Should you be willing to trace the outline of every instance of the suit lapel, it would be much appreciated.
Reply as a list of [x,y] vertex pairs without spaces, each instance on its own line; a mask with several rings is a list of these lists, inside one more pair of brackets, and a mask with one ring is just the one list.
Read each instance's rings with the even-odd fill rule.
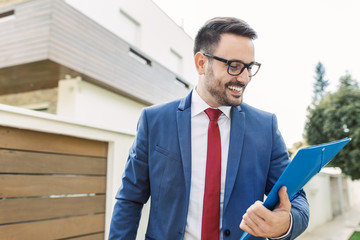
[[239,106],[237,107],[232,107],[231,112],[231,122],[230,137],[228,157],[226,179],[225,186],[224,209],[226,208],[236,180],[242,152],[244,138],[245,124],[245,113],[241,111],[241,107]]
[[188,202],[190,193],[191,171],[191,106],[191,102],[192,90],[189,95],[185,98],[181,100],[178,108],[177,115],[177,129],[179,138],[179,142],[184,174],[186,191],[186,197]]

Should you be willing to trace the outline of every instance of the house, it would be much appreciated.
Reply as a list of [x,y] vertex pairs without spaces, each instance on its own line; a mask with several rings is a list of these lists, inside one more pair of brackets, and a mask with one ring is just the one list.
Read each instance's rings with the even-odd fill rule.
[[[196,69],[191,70],[192,60],[192,39],[150,0],[118,1],[29,0],[25,1],[0,1],[0,198],[0,233],[0,238],[41,239],[80,237],[91,237],[102,240],[107,237],[115,195],[120,183],[129,148],[136,132],[136,123],[142,108],[182,97],[192,89]],[[139,238],[143,238],[145,224],[141,223]]]

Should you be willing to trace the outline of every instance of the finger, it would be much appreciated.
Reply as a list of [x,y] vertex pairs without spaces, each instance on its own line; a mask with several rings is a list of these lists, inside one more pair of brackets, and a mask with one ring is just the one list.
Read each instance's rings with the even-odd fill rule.
[[248,220],[246,214],[244,214],[241,222],[239,226],[242,230],[251,234],[253,233],[253,231],[251,227],[249,226],[252,225],[250,222],[249,218]]
[[250,233],[251,235],[256,236],[258,235],[258,233],[257,229],[259,228],[255,222],[251,219],[247,213],[243,215],[243,218],[240,224],[240,228],[246,232]]
[[262,221],[264,221],[265,216],[267,213],[268,209],[265,208],[260,201],[258,201],[253,204],[253,205],[248,208],[246,212],[246,216],[251,219],[252,219],[253,222],[257,222],[258,223]]
[[258,201],[257,200],[247,211],[247,212],[251,218],[255,221],[257,219],[259,219],[255,222],[260,222],[260,220],[266,221],[264,220],[266,219],[271,215],[271,211],[264,206],[263,206],[262,202]]
[[279,199],[279,206],[277,208],[285,209],[289,211],[290,211],[291,207],[291,205],[287,192],[287,188],[284,186],[282,186],[279,191],[278,193]]
[[269,216],[263,216],[266,215],[271,215],[271,211],[265,208],[260,201],[258,201],[251,206],[244,215],[243,218],[243,226],[246,225],[250,230],[245,230],[246,232],[251,231],[249,233],[255,236],[264,236],[264,232],[265,233],[270,230],[269,229],[268,224],[266,218]]

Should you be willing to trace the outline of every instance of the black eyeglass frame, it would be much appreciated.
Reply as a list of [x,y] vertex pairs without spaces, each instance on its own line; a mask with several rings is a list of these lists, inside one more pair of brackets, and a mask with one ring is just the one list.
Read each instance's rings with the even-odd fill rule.
[[[225,63],[228,65],[227,71],[229,75],[236,76],[240,75],[245,69],[246,68],[250,74],[251,72],[250,70],[253,65],[257,65],[258,67],[257,71],[251,75],[248,76],[251,77],[255,76],[258,72],[261,66],[261,63],[256,62],[252,62],[248,64],[245,63],[239,60],[229,60],[216,56],[206,53],[202,53],[203,55],[214,59]],[[233,63],[236,62],[240,63],[244,65],[243,67],[238,74],[234,74],[230,73],[229,69],[230,69],[231,64]]]

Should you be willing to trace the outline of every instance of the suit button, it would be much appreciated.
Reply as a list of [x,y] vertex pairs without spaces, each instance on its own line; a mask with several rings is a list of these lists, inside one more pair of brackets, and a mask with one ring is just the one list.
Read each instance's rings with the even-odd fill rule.
[[230,231],[229,229],[225,229],[224,231],[224,235],[227,236],[229,236],[231,232]]

